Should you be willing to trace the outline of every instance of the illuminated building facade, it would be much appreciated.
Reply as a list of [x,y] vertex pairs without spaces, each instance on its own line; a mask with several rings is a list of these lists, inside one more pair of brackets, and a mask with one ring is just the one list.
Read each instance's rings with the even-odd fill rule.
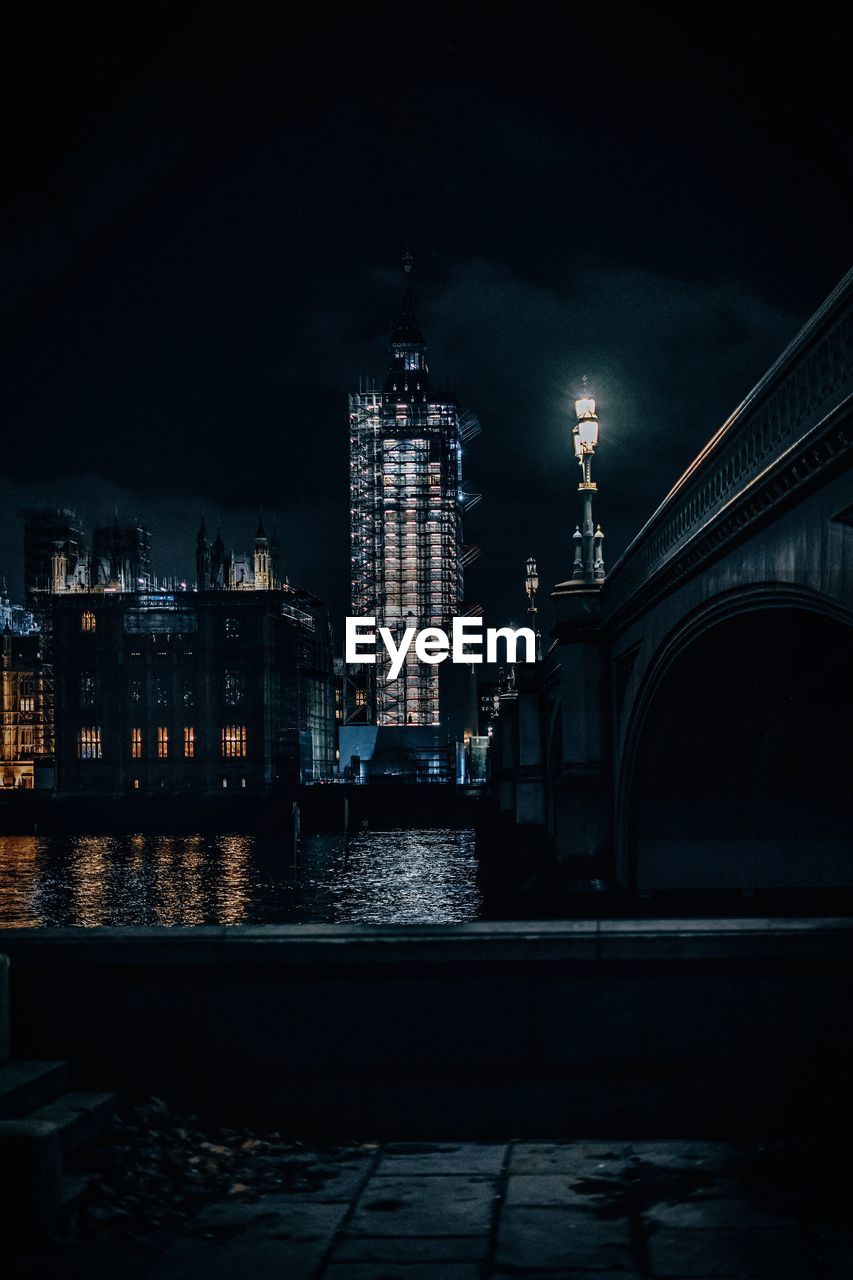
[[129,794],[210,794],[225,791],[258,794],[288,783],[326,778],[334,771],[335,731],[331,639],[325,606],[309,593],[285,587],[267,590],[61,593],[50,597],[55,693],[57,792],[120,797]]
[[0,789],[28,789],[53,781],[38,766],[45,756],[48,746],[45,740],[45,683],[41,649],[42,637],[36,633],[14,634],[8,624],[0,635]]
[[[391,337],[390,362],[383,390],[368,388],[350,396],[351,585],[352,615],[376,618],[378,626],[388,627],[398,643],[406,628],[448,627],[451,618],[470,611],[463,606],[463,570],[479,552],[463,546],[463,510],[479,497],[465,494],[462,485],[462,444],[479,433],[479,424],[472,414],[461,415],[456,399],[432,390],[426,358],[426,344],[416,316],[412,291],[407,277],[400,315]],[[442,720],[439,666],[419,662],[412,650],[398,679],[386,682],[387,661],[352,673],[345,714],[348,724],[371,723],[381,726],[438,726]],[[412,260],[407,256],[405,266],[408,278]]]
[[15,635],[25,635],[37,630],[33,612],[25,606],[13,603],[9,597],[0,592],[0,633],[8,631]]

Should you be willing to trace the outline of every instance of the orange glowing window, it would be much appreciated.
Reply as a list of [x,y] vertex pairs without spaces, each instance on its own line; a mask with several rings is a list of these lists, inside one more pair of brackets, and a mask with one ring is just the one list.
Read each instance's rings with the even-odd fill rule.
[[137,759],[142,757],[142,732],[141,728],[133,728],[131,731],[131,757]]
[[194,727],[190,726],[184,726],[184,754],[185,758],[194,758]]
[[90,611],[84,611],[81,616],[81,630],[85,632],[94,632],[96,628],[96,616],[94,612]]
[[227,758],[243,757],[247,756],[247,732],[245,726],[237,725],[229,725],[222,728],[222,755]]
[[167,758],[169,753],[169,732],[168,727],[162,726],[158,726],[157,731],[157,750],[158,758]]
[[97,726],[85,726],[78,731],[77,748],[78,759],[87,760],[101,759],[102,755],[101,728]]

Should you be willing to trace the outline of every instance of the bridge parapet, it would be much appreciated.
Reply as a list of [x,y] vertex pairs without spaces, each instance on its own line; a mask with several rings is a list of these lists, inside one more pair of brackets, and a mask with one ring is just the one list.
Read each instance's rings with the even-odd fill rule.
[[602,591],[603,617],[617,629],[702,565],[754,523],[782,503],[820,470],[837,466],[853,448],[851,340],[853,329],[853,275],[851,271],[690,465],[608,575]]

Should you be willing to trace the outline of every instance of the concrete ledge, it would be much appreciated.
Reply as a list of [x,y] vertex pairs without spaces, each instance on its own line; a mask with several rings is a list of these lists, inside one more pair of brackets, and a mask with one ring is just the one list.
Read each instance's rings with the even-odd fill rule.
[[241,963],[268,956],[283,964],[333,962],[382,964],[426,960],[431,964],[489,961],[621,960],[764,957],[786,954],[846,957],[853,955],[853,918],[785,918],[730,918],[487,922],[447,925],[337,925],[323,924],[157,927],[48,928],[0,930],[0,953],[36,962],[38,955],[50,955],[52,964],[63,958],[86,964]]
[[419,1134],[562,1133],[572,1136],[607,1133],[700,1132],[712,1124],[782,1134],[799,1125],[838,1124],[853,1060],[845,1032],[853,929],[850,919],[549,922],[413,927],[299,926],[171,929],[20,930],[0,933],[0,949],[12,957],[15,1047],[22,1055],[64,1057],[87,1086],[162,1094],[193,1107],[275,1119],[293,1131]]

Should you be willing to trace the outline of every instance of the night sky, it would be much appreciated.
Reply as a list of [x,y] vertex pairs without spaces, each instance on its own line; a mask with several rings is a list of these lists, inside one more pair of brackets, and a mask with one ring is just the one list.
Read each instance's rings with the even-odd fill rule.
[[523,561],[534,552],[547,588],[570,574],[578,472],[570,454],[571,401],[585,372],[600,403],[601,445],[594,469],[610,565],[703,443],[747,392],[849,266],[850,173],[844,88],[849,78],[829,33],[797,31],[790,41],[704,25],[718,10],[684,10],[679,29],[642,26],[579,27],[569,7],[563,35],[544,22],[545,11],[514,9],[512,23],[448,17],[439,9],[360,11],[341,25],[326,11],[313,31],[266,25],[261,10],[237,28],[199,6],[41,9],[4,30],[3,119],[0,573],[21,598],[19,505],[76,505],[88,530],[118,514],[150,523],[156,572],[194,577],[194,535],[201,513],[237,551],[250,548],[259,508],[268,527],[278,523],[286,572],[330,601],[338,624],[348,607],[348,394],[363,373],[381,378],[402,286],[401,251],[412,245],[415,286],[434,384],[452,389],[481,419],[484,433],[464,454],[466,482],[485,496],[466,521],[466,539],[484,550],[468,577],[468,599],[483,602],[490,625],[523,619]]

